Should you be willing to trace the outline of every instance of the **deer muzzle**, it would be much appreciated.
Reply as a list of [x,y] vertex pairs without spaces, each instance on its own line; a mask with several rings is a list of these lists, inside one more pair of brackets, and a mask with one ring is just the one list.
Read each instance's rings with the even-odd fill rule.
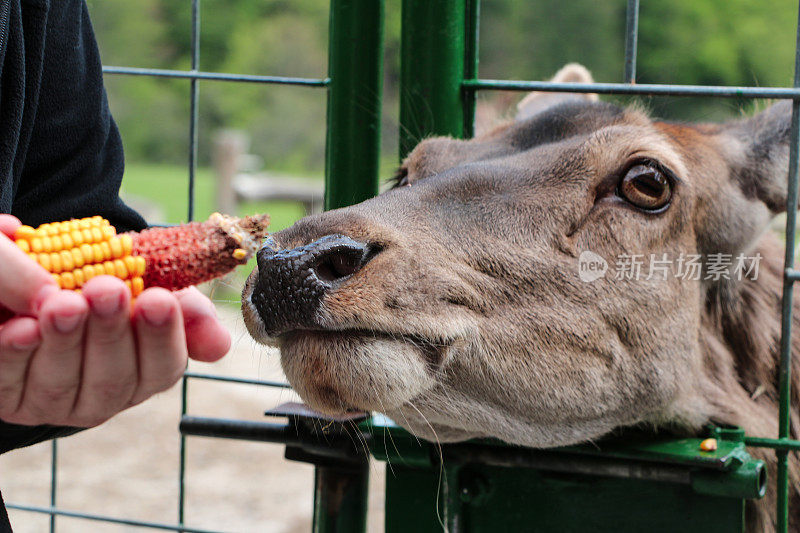
[[305,329],[322,329],[319,323],[318,311],[326,293],[337,288],[361,269],[371,256],[370,247],[345,236],[336,234],[323,237],[309,244],[291,249],[280,249],[272,238],[268,239],[257,254],[258,276],[253,288],[251,301],[263,322],[264,329],[269,336],[277,336],[290,331]]

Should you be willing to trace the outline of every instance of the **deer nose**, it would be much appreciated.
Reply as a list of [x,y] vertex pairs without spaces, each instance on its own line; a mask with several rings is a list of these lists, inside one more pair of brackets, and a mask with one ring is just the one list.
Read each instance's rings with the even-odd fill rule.
[[269,238],[257,254],[258,276],[251,299],[263,322],[267,334],[273,336],[297,329],[319,329],[317,314],[323,295],[357,272],[374,254],[369,246],[342,235],[328,235],[307,245],[292,249],[278,249],[274,241]]

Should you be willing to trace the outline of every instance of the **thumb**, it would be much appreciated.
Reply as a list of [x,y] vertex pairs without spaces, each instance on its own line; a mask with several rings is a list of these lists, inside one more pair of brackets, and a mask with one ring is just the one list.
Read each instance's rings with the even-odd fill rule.
[[[34,315],[38,312],[39,307],[46,297],[59,290],[58,286],[50,273],[29,257],[8,237],[0,226],[0,283],[0,304],[19,314]],[[9,224],[7,217],[2,217],[0,224]]]
[[185,333],[189,356],[193,359],[206,362],[213,362],[223,357],[231,347],[231,336],[227,329],[222,326],[216,315],[216,310],[212,302],[195,288],[191,287],[175,293],[183,311]]

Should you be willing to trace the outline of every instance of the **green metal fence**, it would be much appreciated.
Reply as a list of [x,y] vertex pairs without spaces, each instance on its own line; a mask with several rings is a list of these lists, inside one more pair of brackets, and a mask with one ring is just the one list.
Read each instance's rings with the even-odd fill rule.
[[[775,436],[743,436],[735,430],[718,429],[719,435],[731,441],[726,458],[738,466],[732,477],[740,480],[734,496],[745,498],[764,493],[758,464],[742,458],[741,444],[775,449],[778,459],[776,518],[780,533],[788,531],[788,454],[800,451],[800,441],[790,439],[790,382],[792,287],[800,278],[800,270],[794,269],[794,245],[800,149],[800,17],[793,87],[738,87],[650,84],[635,84],[639,0],[627,0],[627,23],[623,83],[569,84],[535,81],[479,79],[478,74],[479,0],[403,0],[400,108],[400,155],[405,155],[420,138],[433,134],[469,137],[473,132],[476,91],[488,90],[577,92],[630,95],[655,95],[792,99],[792,113],[781,346],[779,435]],[[331,0],[329,46],[329,78],[314,79],[222,74],[199,71],[200,0],[192,0],[192,70],[178,71],[105,67],[106,74],[158,76],[190,79],[191,108],[189,131],[189,219],[193,216],[193,189],[197,149],[198,87],[200,80],[297,85],[325,88],[328,92],[328,111],[325,207],[329,209],[356,203],[377,193],[382,61],[383,0]],[[273,413],[288,416],[286,424],[192,417],[185,413],[189,380],[207,379],[272,386],[287,386],[268,382],[189,373],[184,380],[178,524],[151,523],[68,511],[57,507],[55,486],[57,446],[53,444],[51,507],[10,504],[10,508],[50,514],[52,531],[59,515],[178,531],[202,531],[184,527],[183,494],[185,436],[194,435],[285,443],[287,458],[316,464],[314,531],[363,531],[365,527],[367,481],[366,452],[353,447],[356,437],[367,443],[378,431],[396,431],[394,445],[403,439],[403,433],[374,418],[357,426],[348,420],[319,432],[319,420],[296,412]],[[589,474],[624,470],[629,478],[688,483],[701,493],[722,495],[733,490],[722,486],[716,474],[691,470],[692,459],[682,468],[638,468],[642,450],[617,452],[612,463],[571,455],[568,449],[542,454],[498,448],[488,449],[467,445],[446,448],[442,457],[493,467],[567,468]],[[459,491],[458,500],[466,504],[481,500],[482,475],[453,469]],[[426,494],[422,488],[429,478],[420,477],[414,486],[414,472],[386,490],[405,490],[410,515],[417,511],[413,491]],[[411,466],[431,466],[431,456],[410,450],[404,458]],[[460,517],[457,512],[447,524],[457,531]]]
[[[114,66],[104,66],[103,74],[185,79],[189,82],[188,93],[190,104],[188,131],[188,220],[193,220],[198,147],[199,91],[201,81],[301,86],[327,90],[328,101],[326,155],[326,184],[325,207],[329,209],[357,203],[377,194],[379,180],[378,176],[383,58],[383,2],[376,0],[330,0],[330,17],[328,77],[319,79],[309,78],[206,72],[200,70],[201,0],[185,0],[191,3],[191,69],[186,71]],[[205,532],[210,530],[185,527],[185,511],[186,437],[182,434],[180,443],[179,494],[177,505],[177,522],[173,524],[129,519],[74,511],[57,507],[58,442],[53,440],[51,458],[50,505],[46,507],[9,502],[7,508],[50,515],[50,532],[56,529],[56,517],[60,516],[168,531]],[[209,374],[187,373],[182,381],[182,416],[187,419],[187,400],[190,381],[199,379],[241,384],[288,388],[287,384]],[[359,483],[366,485],[367,473],[365,465],[358,474]],[[319,467],[317,477],[325,476],[325,468]],[[365,508],[357,516],[365,515]]]
[[[798,194],[798,153],[800,149],[800,15],[799,13],[793,88],[704,86],[653,84],[636,84],[636,67],[639,0],[627,0],[626,39],[623,83],[570,84],[534,81],[479,79],[477,75],[479,0],[441,0],[437,2],[422,0],[403,0],[401,119],[402,127],[401,156],[412,148],[414,140],[433,134],[460,136],[471,136],[476,91],[480,90],[545,91],[634,95],[730,97],[792,99],[792,113],[787,207],[785,263],[781,321],[780,396],[779,431],[777,438],[749,436],[744,439],[748,446],[775,448],[778,460],[776,517],[779,532],[788,532],[789,500],[788,454],[800,450],[800,441],[790,439],[790,407],[792,308],[793,282],[800,280],[800,272],[794,268],[796,221]],[[424,102],[426,113],[420,113]]]

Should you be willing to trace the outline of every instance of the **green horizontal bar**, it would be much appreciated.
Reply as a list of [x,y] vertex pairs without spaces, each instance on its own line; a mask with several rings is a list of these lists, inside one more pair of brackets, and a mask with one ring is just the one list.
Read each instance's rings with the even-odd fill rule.
[[117,518],[101,515],[64,510],[52,507],[47,507],[24,505],[8,503],[5,506],[10,509],[45,514],[52,516],[59,516],[125,525],[134,526],[144,528],[183,532],[188,533],[219,533],[215,530],[201,529],[184,526],[169,524],[136,520],[132,519]]
[[746,446],[763,447],[791,451],[800,451],[800,441],[789,439],[775,439],[752,437],[745,437],[745,442]]
[[468,90],[542,91],[586,93],[676,96],[742,97],[757,98],[800,99],[800,88],[728,86],[709,86],[654,84],[598,83],[561,83],[540,81],[501,80],[482,79],[478,80],[464,80],[461,87]]
[[287,383],[278,381],[252,379],[226,376],[214,374],[210,374],[190,372],[185,372],[184,377],[189,378],[223,382],[241,384],[246,384],[270,387],[278,388],[291,389],[291,385]]
[[219,81],[273,84],[316,87],[327,87],[330,83],[330,78],[308,78],[273,76],[249,75],[199,71],[193,70],[175,70],[129,67],[103,66],[103,74],[110,74],[144,76]]

